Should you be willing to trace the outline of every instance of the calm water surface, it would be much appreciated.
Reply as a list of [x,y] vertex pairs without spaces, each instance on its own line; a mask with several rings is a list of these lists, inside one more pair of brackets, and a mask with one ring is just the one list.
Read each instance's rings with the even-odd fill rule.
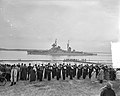
[[[46,55],[48,56],[44,55],[27,55],[27,52],[17,51],[0,51],[0,60],[51,60],[52,61],[53,60],[57,60],[72,59],[80,59],[78,60],[82,59],[86,59],[87,61],[96,62],[98,63],[99,61],[99,63],[110,64],[112,63],[112,56],[109,52],[109,54],[102,53],[98,53],[98,55],[96,56],[52,56]],[[12,62],[10,61],[5,61],[8,62]],[[40,61],[38,62],[42,63]],[[37,63],[38,61],[35,62]]]

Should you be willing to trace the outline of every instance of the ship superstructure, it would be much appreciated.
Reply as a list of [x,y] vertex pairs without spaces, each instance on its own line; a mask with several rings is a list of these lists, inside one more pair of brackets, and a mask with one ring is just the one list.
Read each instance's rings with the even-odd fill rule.
[[27,51],[28,55],[51,55],[64,56],[84,56],[97,55],[97,54],[92,53],[84,52],[80,51],[82,52],[76,51],[71,49],[69,42],[69,39],[67,45],[67,50],[60,49],[62,48],[59,46],[57,46],[57,38],[53,44],[52,43],[52,48],[47,50],[29,50]]
[[52,48],[51,48],[47,50],[32,49],[10,49],[0,48],[0,51],[26,51],[28,55],[45,55],[60,56],[91,56],[98,55],[96,53],[92,53],[88,52],[78,51],[72,50],[71,46],[70,48],[69,39],[67,45],[67,49],[65,50],[61,49],[61,47],[57,45],[57,38],[53,44],[52,43]]

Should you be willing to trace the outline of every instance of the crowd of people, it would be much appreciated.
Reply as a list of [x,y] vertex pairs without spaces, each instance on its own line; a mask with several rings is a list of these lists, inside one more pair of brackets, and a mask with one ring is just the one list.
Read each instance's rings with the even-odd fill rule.
[[115,80],[116,78],[116,71],[111,67],[106,66],[108,65],[96,65],[90,64],[92,65],[86,64],[78,64],[80,65],[75,64],[71,65],[72,64],[64,64],[66,63],[59,64],[55,63],[53,64],[49,63],[44,65],[45,64],[34,64],[34,65],[30,63],[29,64],[27,67],[26,64],[21,63],[21,64],[8,65],[8,64],[3,65],[2,69],[1,67],[0,69],[1,71],[6,73],[6,79],[9,81],[11,81],[11,86],[15,84],[16,84],[17,81],[22,80],[29,80],[30,82],[38,80],[38,81],[42,81],[43,79],[47,79],[49,82],[51,79],[55,79],[57,80],[61,79],[66,80],[64,79],[69,78],[71,80],[75,78],[79,80],[80,79],[86,79],[86,77],[90,79],[92,82],[93,83],[97,81],[99,81],[99,83],[103,83],[104,80]]

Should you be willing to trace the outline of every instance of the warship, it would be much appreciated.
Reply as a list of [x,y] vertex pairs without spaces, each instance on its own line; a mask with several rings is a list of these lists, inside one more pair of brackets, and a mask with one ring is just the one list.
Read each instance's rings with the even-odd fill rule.
[[86,52],[81,51],[81,52],[73,50],[72,49],[70,46],[69,41],[69,39],[67,45],[67,50],[60,49],[62,48],[59,46],[57,46],[57,38],[53,44],[52,43],[52,48],[47,50],[27,50],[27,54],[30,55],[46,55],[59,56],[93,56],[98,54]]

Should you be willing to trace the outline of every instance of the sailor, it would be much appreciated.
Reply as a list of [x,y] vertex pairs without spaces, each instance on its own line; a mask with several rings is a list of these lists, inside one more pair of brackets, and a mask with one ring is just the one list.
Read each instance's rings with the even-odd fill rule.
[[17,70],[15,66],[15,65],[16,64],[12,65],[11,74],[11,85],[10,86],[14,85],[15,83],[16,85],[17,79]]

